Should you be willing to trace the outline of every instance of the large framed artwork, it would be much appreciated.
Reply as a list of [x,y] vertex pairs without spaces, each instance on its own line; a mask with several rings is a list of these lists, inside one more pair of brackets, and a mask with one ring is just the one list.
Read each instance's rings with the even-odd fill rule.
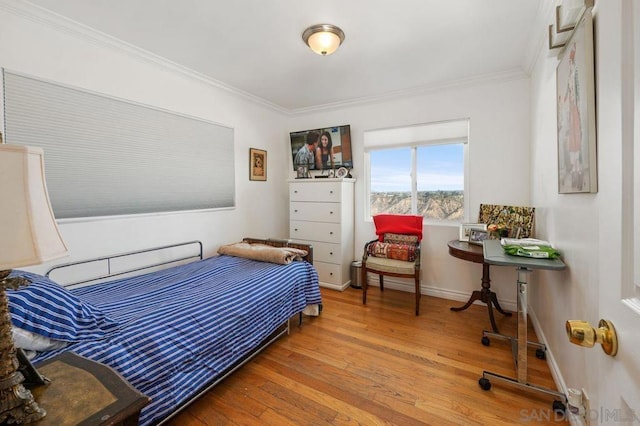
[[597,193],[597,168],[594,64],[593,25],[591,9],[587,9],[580,21],[577,23],[573,34],[561,52],[556,74],[557,80],[557,125],[558,157],[558,193]]
[[502,205],[480,204],[478,222],[490,225],[494,225],[498,228],[506,231],[507,237],[512,238],[528,238],[533,237],[534,231],[535,207]]

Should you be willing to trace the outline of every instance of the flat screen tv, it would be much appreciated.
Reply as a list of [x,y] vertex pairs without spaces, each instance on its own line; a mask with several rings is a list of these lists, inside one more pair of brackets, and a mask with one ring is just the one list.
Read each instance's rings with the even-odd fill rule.
[[307,171],[311,171],[316,170],[320,171],[335,170],[343,167],[347,169],[353,168],[350,129],[350,125],[344,125],[340,126],[330,127],[291,132],[290,135],[292,159],[293,159],[293,170],[300,172],[300,167]]

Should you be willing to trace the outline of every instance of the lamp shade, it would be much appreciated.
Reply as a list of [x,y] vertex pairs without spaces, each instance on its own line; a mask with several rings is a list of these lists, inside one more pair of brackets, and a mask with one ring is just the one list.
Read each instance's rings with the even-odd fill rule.
[[67,255],[67,249],[61,236],[50,204],[45,180],[43,151],[39,148],[4,144],[0,145],[0,270],[3,270],[38,264]]
[[329,55],[336,51],[344,40],[345,36],[343,31],[339,28],[330,24],[319,24],[308,28],[304,31],[302,37],[305,43],[316,53],[324,56]]

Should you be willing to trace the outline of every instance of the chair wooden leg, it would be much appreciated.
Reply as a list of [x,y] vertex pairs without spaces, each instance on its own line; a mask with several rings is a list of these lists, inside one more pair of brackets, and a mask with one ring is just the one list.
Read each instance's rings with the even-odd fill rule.
[[418,316],[419,314],[420,302],[421,296],[420,287],[420,283],[419,274],[416,274],[415,281],[415,301],[416,305],[415,310],[415,315]]
[[381,273],[379,276],[380,291],[384,291],[384,283],[383,276]]
[[368,283],[367,282],[367,275],[365,263],[363,263],[361,270],[361,276],[363,300],[363,305],[366,305],[366,299]]

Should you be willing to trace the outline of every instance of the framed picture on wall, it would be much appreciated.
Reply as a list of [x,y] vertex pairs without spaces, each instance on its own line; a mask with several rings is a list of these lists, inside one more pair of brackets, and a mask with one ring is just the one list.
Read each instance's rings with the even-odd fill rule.
[[556,74],[557,80],[557,123],[558,155],[558,193],[597,193],[595,99],[593,28],[591,11],[589,8],[577,24],[573,34],[560,53]]
[[250,180],[255,181],[267,181],[267,151],[253,148],[250,148]]

